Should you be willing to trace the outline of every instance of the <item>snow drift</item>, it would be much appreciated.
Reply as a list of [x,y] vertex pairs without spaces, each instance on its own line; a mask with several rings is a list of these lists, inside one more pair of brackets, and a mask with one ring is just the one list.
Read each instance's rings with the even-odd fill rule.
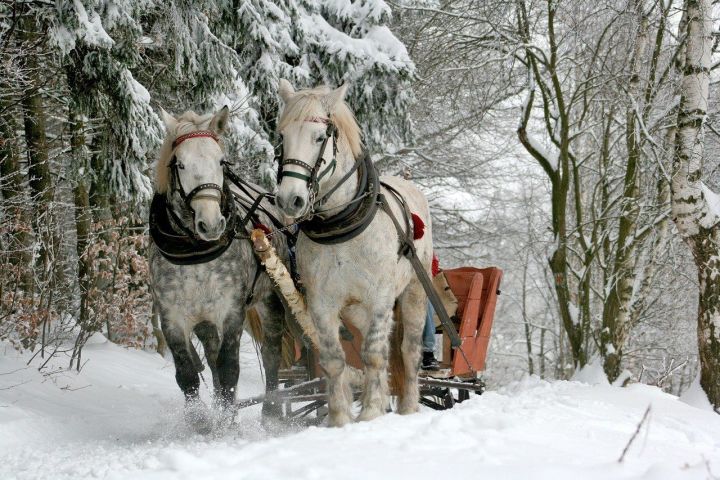
[[[172,363],[155,354],[123,349],[96,336],[84,352],[88,361],[80,374],[64,372],[40,375],[35,364],[26,365],[28,358],[0,345],[0,479],[68,478],[209,479],[335,478],[350,479],[385,478],[434,479],[455,476],[489,479],[706,479],[720,476],[720,417],[684,403],[652,386],[632,385],[627,388],[571,382],[548,382],[532,377],[484,394],[445,412],[426,411],[405,417],[392,414],[371,422],[350,425],[340,429],[317,428],[297,429],[271,434],[260,426],[258,408],[242,411],[232,428],[208,437],[196,436],[182,425],[182,397],[175,383]],[[241,397],[262,392],[262,380],[253,346],[247,342],[242,347]],[[652,412],[620,464],[618,460],[649,404]]]

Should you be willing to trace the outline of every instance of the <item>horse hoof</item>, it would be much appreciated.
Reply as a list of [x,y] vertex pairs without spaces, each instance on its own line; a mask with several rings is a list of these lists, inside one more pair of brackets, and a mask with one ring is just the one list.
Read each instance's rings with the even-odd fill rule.
[[199,400],[186,402],[184,413],[185,420],[188,426],[193,429],[196,433],[204,435],[211,433],[213,426],[212,416],[207,406]]
[[364,408],[360,413],[358,417],[357,416],[357,421],[361,422],[364,421],[370,421],[375,419],[383,415],[384,413],[382,410],[374,408]]
[[401,415],[406,415],[413,414],[419,412],[419,405],[415,404],[416,405],[399,406],[398,411],[397,413]]
[[221,428],[226,428],[230,426],[234,423],[235,419],[235,415],[238,410],[231,405],[224,404],[216,409],[216,425]]
[[279,435],[283,433],[288,427],[282,420],[279,416],[271,416],[263,415],[261,418],[261,424],[264,430],[271,435]]
[[338,427],[342,427],[352,422],[351,417],[347,414],[343,413],[343,414],[330,415],[328,419],[328,425],[334,428]]

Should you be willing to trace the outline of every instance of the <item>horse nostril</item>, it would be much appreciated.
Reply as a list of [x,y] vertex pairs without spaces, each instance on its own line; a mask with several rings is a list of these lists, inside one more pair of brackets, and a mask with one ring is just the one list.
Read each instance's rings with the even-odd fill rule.
[[206,234],[208,233],[208,229],[205,223],[202,220],[198,222],[198,229],[199,233]]
[[223,218],[222,217],[218,225],[218,230],[222,232],[225,230],[226,222],[227,221]]
[[304,205],[304,199],[302,198],[303,197],[297,196],[293,199],[293,206],[298,209],[302,208]]

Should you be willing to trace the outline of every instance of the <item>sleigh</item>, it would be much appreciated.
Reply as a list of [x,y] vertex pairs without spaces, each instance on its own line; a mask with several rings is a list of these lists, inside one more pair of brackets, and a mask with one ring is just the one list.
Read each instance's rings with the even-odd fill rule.
[[[452,305],[456,301],[455,311],[448,311],[460,340],[460,347],[452,348],[450,334],[444,326],[438,324],[436,333],[442,334],[441,369],[436,372],[421,371],[419,382],[421,404],[439,410],[447,409],[469,398],[471,393],[480,394],[485,390],[481,374],[485,367],[488,348],[502,274],[502,270],[496,267],[483,268],[461,267],[443,271],[446,284],[440,283],[436,290],[446,289],[450,292],[438,292]],[[242,400],[237,404],[240,408],[253,405],[269,400],[282,406],[282,417],[290,421],[311,424],[321,422],[326,414],[325,382],[315,350],[304,348],[299,340],[294,340],[293,366],[280,370],[280,388],[272,393]],[[353,325],[343,323],[340,334],[348,365],[361,370],[363,366],[360,354],[363,339],[361,334]],[[354,390],[355,399],[359,398],[361,390]],[[392,374],[390,382],[392,392]]]

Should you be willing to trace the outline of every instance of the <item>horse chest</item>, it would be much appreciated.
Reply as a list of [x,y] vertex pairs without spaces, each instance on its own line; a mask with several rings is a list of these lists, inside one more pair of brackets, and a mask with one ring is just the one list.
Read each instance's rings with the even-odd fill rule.
[[366,241],[365,234],[345,243],[334,245],[320,245],[309,241],[298,243],[298,269],[304,283],[310,288],[325,295],[361,297],[372,296],[379,289],[393,288],[398,279],[398,258],[395,245],[391,248],[381,248],[373,242]]
[[247,274],[238,268],[233,268],[234,261],[221,263],[222,259],[204,264],[185,266],[176,266],[157,258],[151,264],[155,297],[169,311],[176,312],[177,315],[202,321],[221,322],[236,305],[239,291],[247,290]]

